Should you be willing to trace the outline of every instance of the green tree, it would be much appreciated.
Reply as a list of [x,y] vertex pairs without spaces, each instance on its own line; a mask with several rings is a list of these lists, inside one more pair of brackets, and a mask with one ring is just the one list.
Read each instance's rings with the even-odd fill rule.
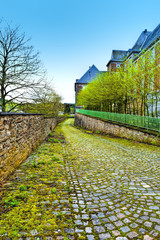
[[64,106],[64,113],[70,114],[71,111],[70,106],[69,104],[65,103]]
[[143,54],[137,58],[128,60],[124,64],[124,66],[116,70],[116,72],[108,72],[99,75],[83,89],[79,93],[77,97],[78,101],[78,105],[82,106],[86,109],[101,111],[113,112],[129,114],[135,114],[143,116],[147,115],[152,114],[152,116],[158,116],[158,103],[160,103],[160,43],[157,43],[153,48],[149,50],[141,53]]
[[44,114],[48,117],[56,117],[59,115],[59,111],[63,110],[62,109],[62,102],[61,104],[62,99],[51,87],[46,85],[45,88],[37,90],[34,93],[32,102],[21,105],[21,110],[28,113],[37,113]]

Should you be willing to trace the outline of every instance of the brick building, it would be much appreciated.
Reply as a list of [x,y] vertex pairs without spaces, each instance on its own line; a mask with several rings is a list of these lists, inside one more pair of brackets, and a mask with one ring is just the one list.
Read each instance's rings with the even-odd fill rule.
[[[153,55],[159,54],[157,46],[159,45],[160,47],[160,23],[153,31],[149,31],[146,29],[141,33],[134,45],[131,49],[125,50],[113,50],[111,55],[111,59],[108,62],[106,66],[107,66],[107,71],[114,71],[124,65],[131,59],[133,60],[133,64],[137,64],[135,63],[141,64],[141,61],[143,61],[143,56],[145,56],[146,52],[151,51],[152,51]],[[75,102],[76,104],[77,96],[78,92],[82,89],[91,81],[96,78],[97,74],[103,73],[100,71],[93,65],[91,66],[81,78],[76,80],[75,87]],[[160,97],[159,95],[158,106],[158,110],[160,116]],[[155,79],[156,83],[160,83],[160,81],[159,77]],[[160,93],[160,88],[156,90]],[[157,63],[160,64],[160,58]],[[77,108],[79,107],[81,106],[77,106]],[[155,88],[155,86],[152,87]]]
[[[136,42],[132,48],[127,50],[113,50],[112,52],[110,61],[106,64],[108,72],[109,71],[115,71],[120,67],[128,63],[131,58],[132,61],[134,65],[141,67],[145,65],[141,63],[147,62],[147,54],[148,56],[152,55],[152,57],[156,59],[158,56],[157,65],[158,69],[160,66],[160,57],[159,59],[160,53],[160,23],[153,31],[149,31],[146,29],[141,33]],[[155,97],[153,95],[149,94],[147,98],[148,98],[148,104],[149,112],[153,112],[158,111],[158,114],[160,117],[160,74],[157,74],[157,76],[154,76],[153,83],[153,91],[155,95]],[[154,105],[150,103],[152,100],[156,102],[157,106]],[[153,99],[153,98],[158,98],[158,103],[157,100]],[[150,57],[148,57],[148,61],[150,61]],[[125,71],[125,66],[124,69]],[[145,83],[145,78],[144,81]]]
[[107,66],[107,70],[110,71],[116,71],[116,69],[121,67],[123,64],[123,62],[127,55],[128,51],[120,50],[113,50],[112,53],[110,61],[108,62],[106,66]]
[[146,51],[150,50],[154,51],[153,50],[158,42],[160,42],[160,23],[153,31],[149,31],[146,29],[141,33],[136,42],[132,48],[127,50],[113,50],[111,55],[111,59],[109,61],[106,66],[108,71],[116,71],[116,69],[123,65],[127,60],[132,59],[135,61],[145,53]]
[[[81,78],[76,80],[75,85],[75,103],[77,103],[77,96],[78,92],[84,88],[88,83],[95,79],[97,75],[102,73],[102,71],[99,71],[97,67],[94,65],[93,65],[90,67],[89,68]],[[76,106],[76,108],[81,108],[81,106]]]

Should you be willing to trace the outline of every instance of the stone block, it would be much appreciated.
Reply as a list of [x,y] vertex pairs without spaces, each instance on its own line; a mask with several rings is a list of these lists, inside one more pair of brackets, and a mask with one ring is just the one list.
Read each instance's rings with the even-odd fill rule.
[[44,139],[46,138],[50,131],[54,129],[57,123],[56,119],[47,119],[42,116],[38,115],[8,115],[10,114],[4,116],[0,116],[0,164],[1,168],[0,175],[0,180],[3,181],[7,178],[9,174],[17,168],[19,164],[25,160],[32,151],[36,149],[37,146],[41,144]]

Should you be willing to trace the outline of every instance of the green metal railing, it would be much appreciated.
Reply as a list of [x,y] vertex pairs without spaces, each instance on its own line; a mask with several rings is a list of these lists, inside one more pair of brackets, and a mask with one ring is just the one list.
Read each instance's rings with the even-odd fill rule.
[[146,129],[154,130],[155,131],[160,132],[160,118],[149,117],[145,116],[132,115],[126,114],[113,113],[109,112],[104,112],[88,110],[80,109],[76,109],[76,112],[79,113],[91,116],[96,117],[103,119],[112,121],[134,126]]

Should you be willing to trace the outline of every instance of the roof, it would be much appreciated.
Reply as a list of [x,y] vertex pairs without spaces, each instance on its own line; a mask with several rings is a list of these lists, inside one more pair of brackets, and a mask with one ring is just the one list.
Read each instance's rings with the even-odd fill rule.
[[92,65],[80,79],[76,80],[76,83],[84,83],[82,84],[87,83],[89,82],[95,78],[96,78],[96,76],[100,73],[101,73],[98,69],[97,67],[94,66],[96,65]]
[[112,50],[111,61],[123,61],[126,56],[128,51],[120,50]]
[[145,44],[145,43],[150,35],[151,33],[149,30],[148,32],[146,28],[140,35],[138,39],[132,48],[133,49],[128,49],[131,51],[137,51],[137,52],[141,51]]
[[151,32],[150,33],[150,34],[146,40],[142,50],[146,49],[147,48],[160,38],[160,24]]
[[128,51],[122,50],[112,50],[111,60],[108,62],[106,66],[107,66],[111,63],[109,62],[122,62],[127,55]]
[[[133,47],[127,51],[121,50],[113,50],[112,53],[111,59],[107,64],[108,67],[109,63],[113,61],[118,62],[118,61],[120,62],[126,59],[125,58],[125,57],[129,57],[132,53],[135,53],[140,54],[141,52],[149,47],[160,38],[160,24],[152,31],[147,31],[147,29],[144,30],[140,35]],[[138,57],[138,56],[139,55],[135,56]]]
[[[141,34],[133,47],[133,48],[128,50],[128,54],[129,56],[132,52],[136,52],[140,54],[141,54],[141,52],[145,50],[149,47],[160,38],[160,24],[152,31],[147,31],[147,29],[144,30]],[[137,55],[136,58],[138,57]]]

